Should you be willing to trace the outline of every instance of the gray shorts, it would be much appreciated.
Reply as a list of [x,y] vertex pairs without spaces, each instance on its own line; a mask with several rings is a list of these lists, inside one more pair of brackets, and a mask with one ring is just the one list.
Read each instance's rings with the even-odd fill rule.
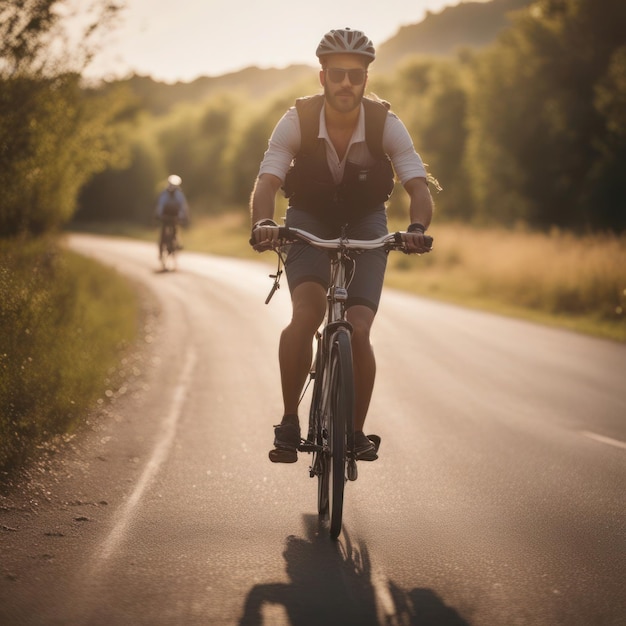
[[[348,288],[348,297],[347,306],[364,305],[376,312],[379,304],[387,262],[387,253],[383,250],[371,250],[356,255],[356,267],[353,279]],[[312,281],[318,283],[327,289],[329,284],[330,264],[328,253],[305,244],[296,243],[291,245],[286,258],[285,271],[291,293],[299,284]],[[370,213],[349,225],[346,233],[349,238],[366,240],[375,239],[388,233],[387,218],[383,204],[380,209]],[[299,228],[323,238],[336,238],[341,234],[337,227],[325,224],[309,212],[291,207],[287,209],[285,225],[289,227]]]

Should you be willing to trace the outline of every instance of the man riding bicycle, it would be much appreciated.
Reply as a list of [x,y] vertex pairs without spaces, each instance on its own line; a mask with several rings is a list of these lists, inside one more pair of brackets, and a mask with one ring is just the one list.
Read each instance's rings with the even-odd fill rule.
[[159,240],[159,260],[162,260],[166,245],[165,234],[167,225],[173,229],[173,236],[174,242],[178,247],[177,240],[177,225],[187,223],[189,211],[186,198],[181,188],[182,180],[178,175],[170,175],[168,178],[168,185],[161,193],[158,198],[155,213],[156,217],[161,221],[161,228]]
[[[433,213],[433,201],[428,187],[426,170],[403,123],[380,101],[364,97],[368,67],[375,58],[375,47],[363,32],[347,28],[329,31],[322,39],[316,52],[321,65],[319,78],[325,94],[299,100],[280,119],[270,138],[251,197],[252,245],[258,250],[267,249],[278,235],[273,221],[276,195],[281,187],[289,201],[285,225],[302,229],[324,238],[335,238],[343,234],[352,239],[374,239],[387,233],[386,202],[392,191],[395,173],[410,197],[410,224],[404,237],[407,252],[424,253],[430,249],[424,237]],[[300,438],[298,403],[312,360],[312,340],[324,317],[329,276],[329,260],[326,252],[301,244],[293,244],[288,251],[285,266],[292,302],[292,318],[280,336],[279,357],[284,408],[281,424],[275,427],[274,446],[281,454],[269,454],[273,462],[295,462]],[[380,249],[359,254],[355,275],[349,287],[346,316],[353,329],[352,340],[355,395],[355,452],[358,460],[375,460],[377,447],[362,432],[373,389],[376,367],[370,332],[378,308],[388,255]]]

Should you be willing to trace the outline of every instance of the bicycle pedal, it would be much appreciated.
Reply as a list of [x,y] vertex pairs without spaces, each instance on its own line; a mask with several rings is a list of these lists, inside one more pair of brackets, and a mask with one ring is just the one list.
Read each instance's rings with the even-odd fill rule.
[[353,481],[357,480],[358,475],[357,461],[354,458],[349,458],[347,465],[347,470],[346,474],[348,480]]
[[276,448],[269,451],[269,458],[271,462],[276,463],[293,463],[297,461],[297,451],[293,449]]
[[381,441],[381,437],[377,435],[371,434],[373,435],[367,435],[367,438],[374,444],[376,452],[378,452],[380,445]]
[[321,451],[322,447],[308,440],[303,440],[297,449],[301,452],[305,452],[309,453]]

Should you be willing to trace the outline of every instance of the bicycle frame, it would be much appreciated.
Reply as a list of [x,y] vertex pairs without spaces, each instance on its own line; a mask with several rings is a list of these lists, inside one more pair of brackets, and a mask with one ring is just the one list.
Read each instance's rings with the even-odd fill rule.
[[[352,328],[345,315],[345,304],[348,298],[347,283],[347,262],[351,260],[347,253],[347,249],[342,249],[329,251],[331,267],[331,280],[327,292],[327,304],[325,318],[321,330],[316,333],[316,348],[309,376],[309,382],[329,375],[329,363],[330,347],[337,332],[342,328],[351,338]],[[315,425],[312,421],[314,416],[310,415],[308,432],[309,436],[301,450],[309,452],[320,451],[320,447],[316,445],[306,445],[314,440]],[[328,393],[328,381],[324,380],[321,384],[322,391]],[[352,456],[353,442],[351,433],[349,439],[349,452]],[[320,399],[323,404],[328,404],[328,397]],[[353,424],[349,424],[349,430],[353,432]],[[311,476],[315,475],[311,467]],[[304,392],[299,401],[301,402],[304,396]]]
[[[348,335],[351,341],[352,327],[346,318],[346,311],[345,307],[348,297],[348,263],[353,263],[346,247],[342,246],[337,249],[329,251],[330,261],[330,282],[327,292],[327,307],[325,319],[321,332],[318,332],[318,340],[317,351],[321,350],[322,360],[324,367],[322,374],[328,375],[328,360],[331,346],[336,333],[343,329]],[[353,438],[353,420],[349,421],[348,428],[348,455],[352,458]],[[330,386],[322,384],[322,388],[327,391]]]

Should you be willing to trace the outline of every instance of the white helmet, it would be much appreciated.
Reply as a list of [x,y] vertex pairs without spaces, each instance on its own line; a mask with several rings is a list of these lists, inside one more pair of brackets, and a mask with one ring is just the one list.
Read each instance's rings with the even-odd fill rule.
[[179,187],[182,183],[182,179],[177,175],[170,175],[168,178],[168,182],[170,186]]
[[321,61],[322,57],[334,54],[355,54],[367,57],[369,63],[375,60],[375,49],[372,42],[362,31],[346,28],[344,29],[332,30],[325,34],[318,46],[316,54]]

